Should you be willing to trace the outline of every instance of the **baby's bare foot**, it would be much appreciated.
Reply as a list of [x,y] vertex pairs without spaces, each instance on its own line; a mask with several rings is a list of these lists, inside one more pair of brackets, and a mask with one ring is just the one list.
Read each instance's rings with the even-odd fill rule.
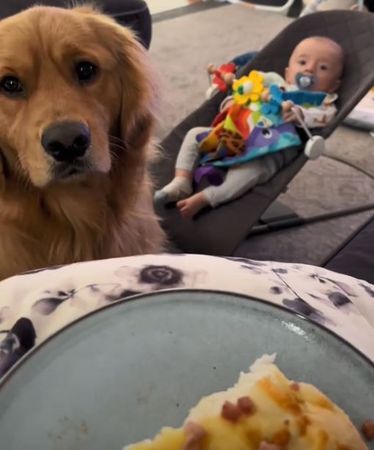
[[186,218],[191,218],[199,212],[203,208],[209,204],[202,192],[197,193],[191,196],[176,203],[181,215]]

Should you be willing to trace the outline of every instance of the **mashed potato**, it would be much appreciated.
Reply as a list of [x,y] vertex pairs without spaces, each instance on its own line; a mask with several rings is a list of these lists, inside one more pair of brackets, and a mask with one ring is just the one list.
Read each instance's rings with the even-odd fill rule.
[[249,373],[242,373],[237,383],[226,391],[218,392],[202,398],[190,412],[182,427],[178,429],[164,428],[154,439],[127,446],[124,450],[363,450],[367,449],[358,432],[344,412],[316,388],[312,385],[287,379],[274,363],[274,357],[266,355],[252,365]]

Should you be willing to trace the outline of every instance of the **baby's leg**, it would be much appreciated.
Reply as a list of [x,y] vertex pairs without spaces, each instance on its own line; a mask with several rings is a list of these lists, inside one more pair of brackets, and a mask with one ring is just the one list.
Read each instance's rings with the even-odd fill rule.
[[231,168],[228,171],[224,182],[218,186],[210,186],[203,191],[209,204],[213,207],[215,207],[221,204],[235,199],[254,187],[258,184],[264,183],[270,179],[275,173],[263,160],[263,158],[259,158],[242,165]]
[[232,168],[228,170],[224,181],[220,186],[210,186],[202,191],[178,202],[177,205],[183,217],[192,217],[204,207],[208,205],[215,207],[222,203],[235,199],[260,182],[265,182],[271,177],[273,173],[263,161],[259,158],[248,163]]
[[203,208],[209,205],[213,208],[223,203],[233,200],[259,184],[267,183],[280,169],[291,162],[298,154],[297,150],[291,149],[258,158],[242,165],[236,166],[228,170],[224,182],[218,186],[211,186],[196,194],[177,203],[180,212],[183,217],[192,217]]
[[187,197],[192,194],[192,186],[193,170],[195,169],[199,155],[199,148],[196,140],[196,136],[203,132],[211,129],[207,127],[196,127],[189,130],[184,139],[177,157],[175,168],[175,174],[172,181],[160,190],[156,191],[154,197],[155,201],[164,203],[177,201]]

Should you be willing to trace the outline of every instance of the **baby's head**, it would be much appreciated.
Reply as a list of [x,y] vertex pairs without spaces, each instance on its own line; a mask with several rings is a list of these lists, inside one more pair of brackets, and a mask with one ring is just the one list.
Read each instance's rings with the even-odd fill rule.
[[320,91],[330,93],[335,92],[339,87],[343,70],[344,56],[344,52],[340,45],[330,38],[319,36],[314,36],[302,40],[294,49],[289,60],[288,66],[285,70],[285,78],[287,83],[297,85],[298,79],[302,76],[311,77],[312,82],[309,89],[313,91]]

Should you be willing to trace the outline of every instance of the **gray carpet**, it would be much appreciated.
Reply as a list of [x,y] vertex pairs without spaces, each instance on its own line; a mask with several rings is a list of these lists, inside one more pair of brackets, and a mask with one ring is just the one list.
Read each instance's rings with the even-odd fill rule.
[[[258,50],[289,23],[291,19],[277,14],[267,13],[236,5],[230,5],[154,23],[151,54],[162,75],[164,102],[158,134],[160,140],[189,113],[202,103],[208,84],[205,68],[209,62],[219,64],[250,50]],[[373,196],[374,180],[360,172],[340,162],[323,157],[316,161],[308,163],[291,183],[287,192],[280,196],[281,201],[303,216],[309,216],[374,202]],[[281,231],[251,237],[237,249],[237,254],[254,258],[301,262],[319,265],[331,252],[371,215],[373,211]],[[367,133],[341,126],[328,141],[327,155],[341,159],[360,168],[374,176],[374,139]]]

